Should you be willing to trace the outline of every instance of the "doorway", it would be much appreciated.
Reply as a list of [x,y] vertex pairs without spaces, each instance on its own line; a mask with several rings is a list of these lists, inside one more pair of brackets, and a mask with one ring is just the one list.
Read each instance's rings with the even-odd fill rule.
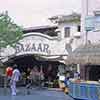
[[90,66],[89,76],[89,80],[96,81],[100,80],[100,65],[90,65],[89,68]]
[[53,81],[57,79],[58,67],[60,63],[57,61],[51,61],[41,60],[37,60],[34,55],[21,55],[23,56],[18,56],[10,59],[8,60],[10,61],[6,62],[6,66],[12,66],[13,64],[17,64],[18,66],[18,68],[20,71],[22,73],[27,71],[27,68],[34,69],[32,68],[37,67],[39,73],[41,71],[41,67],[42,65],[42,70],[44,74],[44,80],[45,82],[49,81]]

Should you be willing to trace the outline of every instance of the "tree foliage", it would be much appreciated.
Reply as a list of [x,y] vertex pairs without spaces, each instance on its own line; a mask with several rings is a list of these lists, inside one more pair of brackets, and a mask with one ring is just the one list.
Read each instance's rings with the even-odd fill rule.
[[14,23],[10,17],[8,16],[8,12],[6,11],[5,13],[1,13],[0,16],[0,48],[5,47],[9,46],[7,45],[14,46],[16,42],[20,39],[21,39],[21,38],[23,34],[21,27]]

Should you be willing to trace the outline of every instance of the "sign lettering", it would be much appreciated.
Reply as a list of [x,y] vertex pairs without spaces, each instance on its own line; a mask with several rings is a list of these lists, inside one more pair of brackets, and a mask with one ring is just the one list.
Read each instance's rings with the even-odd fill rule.
[[38,43],[39,44],[32,43],[28,44],[30,43],[24,45],[24,44],[19,43],[18,45],[17,43],[15,50],[16,48],[16,53],[25,52],[29,52],[27,51],[32,52],[40,52],[49,53],[50,49],[49,51],[49,45],[48,44]]

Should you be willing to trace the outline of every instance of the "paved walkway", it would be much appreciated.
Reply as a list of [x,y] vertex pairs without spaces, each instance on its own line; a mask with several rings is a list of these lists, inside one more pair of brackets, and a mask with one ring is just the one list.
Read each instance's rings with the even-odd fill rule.
[[35,88],[30,91],[30,94],[27,94],[27,92],[24,88],[20,88],[18,93],[17,96],[12,96],[10,95],[10,91],[9,90],[5,91],[3,90],[5,89],[0,89],[0,100],[75,100],[73,99],[69,96],[60,91],[51,90],[45,89]]

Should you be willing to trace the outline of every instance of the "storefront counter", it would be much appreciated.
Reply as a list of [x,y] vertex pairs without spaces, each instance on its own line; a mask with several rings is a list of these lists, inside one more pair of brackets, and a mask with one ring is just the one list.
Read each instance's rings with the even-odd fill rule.
[[68,84],[69,88],[69,95],[76,99],[89,100],[100,100],[100,83],[95,81],[84,81],[76,80],[78,81],[73,80],[75,81],[71,80],[69,82],[69,86]]

